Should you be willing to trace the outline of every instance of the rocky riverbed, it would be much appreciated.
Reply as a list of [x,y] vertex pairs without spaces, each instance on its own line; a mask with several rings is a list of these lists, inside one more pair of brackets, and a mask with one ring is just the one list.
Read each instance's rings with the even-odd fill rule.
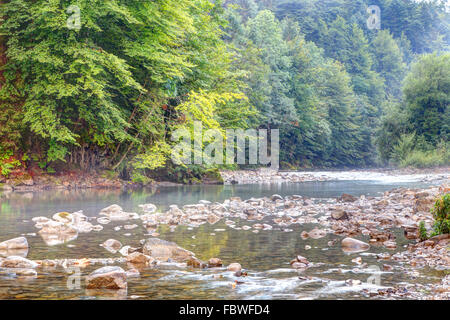
[[450,178],[450,168],[446,167],[441,168],[425,169],[372,169],[362,170],[340,171],[282,171],[270,169],[245,170],[231,171],[222,171],[221,174],[225,184],[254,184],[280,182],[293,182],[322,181],[365,180],[389,182],[412,181],[430,182],[431,181],[440,181],[444,182]]
[[[310,198],[298,195],[284,196],[275,194],[268,197],[244,199],[234,196],[222,202],[200,201],[196,204],[180,206],[172,205],[165,211],[150,203],[142,203],[137,212],[128,212],[115,203],[103,209],[95,216],[86,216],[82,211],[72,212],[60,212],[34,218],[23,222],[34,225],[35,233],[24,234],[0,243],[0,285],[3,278],[33,281],[44,280],[71,268],[79,268],[82,279],[80,285],[90,296],[105,295],[91,290],[126,290],[130,282],[137,285],[142,277],[152,270],[169,270],[165,277],[167,282],[178,274],[188,272],[190,277],[197,280],[208,276],[217,283],[225,283],[233,291],[263,286],[267,281],[273,287],[312,285],[323,282],[330,291],[357,290],[362,297],[386,299],[450,299],[448,272],[450,268],[449,246],[450,240],[448,235],[435,237],[423,242],[418,241],[418,223],[423,220],[427,228],[431,228],[433,221],[429,210],[437,196],[450,191],[448,183],[440,186],[421,189],[397,188],[375,197],[362,195],[357,197],[345,193],[338,198]],[[176,242],[163,240],[160,233],[166,227],[174,235],[178,228],[189,231],[202,228],[209,224],[214,232],[209,235],[221,234],[229,229],[239,233],[250,232],[263,238],[272,233],[291,233],[313,245],[306,245],[293,256],[284,256],[285,263],[272,270],[256,272],[252,267],[255,263],[246,259],[224,262],[222,256],[196,257],[195,248],[182,248]],[[349,256],[354,267],[350,272],[356,275],[361,274],[376,275],[373,269],[374,260],[383,274],[400,272],[408,278],[416,278],[424,271],[438,274],[436,281],[429,283],[418,283],[398,282],[388,286],[373,286],[362,280],[349,277],[342,283],[329,278],[328,273],[347,274],[346,267],[331,268],[327,260],[317,259],[308,253],[315,250],[338,250]],[[97,245],[103,247],[104,257],[82,255],[77,258],[60,257],[44,259],[28,259],[29,251],[33,250],[27,238],[39,236],[49,246],[65,246],[70,252],[72,243],[83,234],[96,233],[99,239],[108,225],[114,225],[113,232],[122,233],[120,241],[111,237]],[[298,280],[293,280],[266,278],[271,271],[277,274],[295,272]],[[138,242],[125,240],[132,232],[141,237]],[[111,298],[129,298],[127,294],[114,293]],[[317,270],[311,277],[310,270]]]

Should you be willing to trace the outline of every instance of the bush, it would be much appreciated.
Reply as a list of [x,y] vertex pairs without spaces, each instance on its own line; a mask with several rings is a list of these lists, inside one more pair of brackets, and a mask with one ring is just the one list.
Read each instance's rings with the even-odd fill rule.
[[440,166],[450,163],[450,159],[449,142],[441,141],[437,146],[433,146],[425,142],[423,136],[416,136],[414,132],[411,134],[403,134],[400,138],[398,142],[393,148],[391,155],[391,157],[398,166],[403,168],[406,167],[413,167],[420,168]]
[[435,221],[433,228],[434,230],[432,236],[443,234],[448,234],[450,229],[450,193],[448,193],[436,200],[435,204],[432,210],[433,217]]
[[426,152],[428,151],[414,150],[407,154],[405,158],[399,162],[399,166],[403,168],[403,167],[407,167],[412,166],[412,167],[421,168],[437,166],[444,165],[445,162],[441,154],[437,150]]
[[428,239],[428,235],[427,230],[426,230],[424,221],[421,221],[419,224],[419,236],[421,241],[424,241]]

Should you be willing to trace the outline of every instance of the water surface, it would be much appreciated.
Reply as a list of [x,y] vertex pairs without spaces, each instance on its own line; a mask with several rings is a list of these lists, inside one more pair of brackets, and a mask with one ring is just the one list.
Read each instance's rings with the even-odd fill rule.
[[[329,234],[324,238],[303,240],[299,234],[304,230],[309,231],[317,225],[295,224],[285,228],[274,225],[271,217],[267,217],[263,222],[273,225],[273,230],[262,230],[257,233],[229,228],[222,220],[213,225],[205,224],[197,228],[160,226],[157,231],[160,238],[172,241],[185,248],[194,252],[198,258],[205,260],[214,257],[220,257],[225,264],[239,262],[248,272],[248,277],[238,278],[223,269],[196,270],[165,266],[143,270],[139,279],[129,279],[128,290],[115,292],[95,292],[83,289],[68,290],[67,286],[68,274],[61,268],[54,270],[40,271],[37,279],[0,278],[0,299],[100,299],[104,298],[131,299],[291,299],[367,298],[361,293],[363,288],[373,289],[379,287],[365,282],[373,275],[350,260],[361,255],[364,263],[382,268],[382,263],[393,264],[394,271],[376,273],[380,278],[382,288],[401,283],[422,284],[439,281],[440,273],[423,270],[414,278],[405,273],[402,265],[379,261],[371,254],[384,252],[395,253],[382,247],[372,247],[368,253],[345,255],[339,245],[329,246],[328,241],[341,237]],[[51,217],[55,212],[83,210],[86,216],[96,217],[101,209],[115,203],[123,207],[127,211],[140,212],[138,205],[146,203],[154,203],[163,211],[171,204],[183,205],[197,203],[201,199],[221,202],[227,198],[239,196],[243,199],[279,194],[285,196],[293,194],[316,198],[332,198],[347,193],[357,196],[362,195],[375,196],[397,187],[424,187],[428,184],[415,182],[349,181],[285,183],[248,185],[166,187],[134,191],[102,190],[57,190],[28,193],[0,193],[0,241],[22,235],[26,236],[30,244],[29,259],[91,258],[116,257],[121,254],[111,254],[98,245],[110,238],[117,239],[125,245],[138,246],[139,240],[151,237],[139,221],[114,222],[104,226],[104,231],[79,234],[77,239],[60,245],[48,246],[38,234],[31,219],[37,216]],[[289,263],[298,253],[317,265],[301,273],[290,268]],[[395,230],[399,252],[410,242],[403,237],[401,230]],[[136,229],[115,231],[114,227],[134,223],[139,224]],[[237,226],[251,225],[257,222],[233,219]],[[347,279],[361,280],[361,285],[349,286],[344,283]],[[98,265],[82,269],[83,276],[93,271]],[[235,280],[244,282],[233,287]],[[311,246],[311,250],[305,250],[305,245]],[[363,236],[361,240],[369,240]]]

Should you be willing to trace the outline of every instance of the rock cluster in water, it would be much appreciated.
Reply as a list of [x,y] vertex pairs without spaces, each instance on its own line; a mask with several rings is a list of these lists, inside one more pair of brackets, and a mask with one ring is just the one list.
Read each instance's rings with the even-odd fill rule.
[[[301,233],[298,237],[319,239],[331,234],[342,236],[340,246],[343,251],[353,253],[370,250],[371,246],[380,246],[392,251],[397,248],[396,238],[393,232],[393,228],[402,228],[407,238],[417,242],[408,246],[407,250],[393,254],[387,253],[377,255],[378,259],[384,261],[404,261],[413,267],[426,266],[447,271],[450,267],[448,251],[450,240],[448,235],[435,237],[423,242],[418,241],[418,223],[423,220],[427,228],[431,228],[433,221],[429,210],[438,195],[449,190],[447,186],[418,190],[400,188],[387,192],[378,197],[354,196],[345,194],[336,199],[312,199],[296,195],[284,197],[279,195],[243,200],[238,197],[233,197],[221,203],[214,203],[204,200],[197,204],[181,206],[171,205],[167,211],[159,212],[153,204],[141,204],[142,214],[125,212],[119,205],[112,205],[101,210],[98,217],[88,218],[81,211],[72,213],[60,212],[53,215],[51,219],[46,217],[33,218],[36,228],[40,229],[39,234],[48,245],[59,244],[76,238],[78,234],[83,232],[102,231],[104,225],[114,221],[123,221],[125,230],[135,229],[140,222],[150,233],[154,233],[159,225],[198,227],[203,224],[214,224],[223,219],[229,228],[254,231],[271,230],[274,225],[286,231],[293,231],[289,227],[296,224],[317,224],[315,228]],[[110,238],[101,245],[111,253],[122,255],[117,258],[103,258],[63,259],[31,261],[26,258],[29,247],[25,236],[0,242],[0,273],[18,276],[37,277],[37,269],[74,266],[83,267],[97,264],[104,265],[86,277],[86,288],[91,289],[127,289],[127,278],[138,277],[141,269],[156,266],[166,263],[173,263],[192,268],[223,268],[223,261],[217,257],[204,262],[197,258],[193,252],[180,247],[175,243],[154,237],[143,240],[140,247],[132,247]],[[315,264],[299,254],[291,263],[292,267],[298,270],[305,270]],[[241,265],[235,261],[224,268],[238,276],[243,274]],[[435,289],[441,297],[448,293],[448,279]],[[395,288],[390,291],[375,293],[379,295],[402,295],[402,289]],[[248,222],[244,227],[237,227],[232,218],[238,218]],[[360,256],[351,260],[358,265],[364,265]],[[128,271],[113,265],[117,264],[127,264]],[[384,263],[383,270],[392,270],[392,266]],[[337,244],[335,240],[328,242],[329,247]],[[262,223],[270,218],[273,224]],[[128,223],[129,219],[136,223]],[[357,284],[348,282],[352,286]]]

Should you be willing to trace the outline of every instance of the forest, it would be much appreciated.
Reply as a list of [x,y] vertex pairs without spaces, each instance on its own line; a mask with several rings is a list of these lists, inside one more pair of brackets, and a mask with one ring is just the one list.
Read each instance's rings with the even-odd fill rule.
[[[392,167],[421,167],[444,166],[450,164],[450,14],[443,1],[381,0],[152,0],[0,0],[0,176],[6,177],[30,171],[51,174],[70,170],[101,171],[144,184],[159,174],[176,179],[185,176],[201,176],[205,171],[217,169],[217,165],[176,166],[169,160],[172,146],[171,133],[181,128],[192,130],[195,121],[200,121],[205,128],[225,129],[248,128],[280,129],[280,163],[282,169]],[[380,28],[369,28],[372,14],[366,10],[371,4],[380,7]],[[79,10],[79,16],[68,8],[75,5]],[[75,18],[81,24],[69,27]]]

